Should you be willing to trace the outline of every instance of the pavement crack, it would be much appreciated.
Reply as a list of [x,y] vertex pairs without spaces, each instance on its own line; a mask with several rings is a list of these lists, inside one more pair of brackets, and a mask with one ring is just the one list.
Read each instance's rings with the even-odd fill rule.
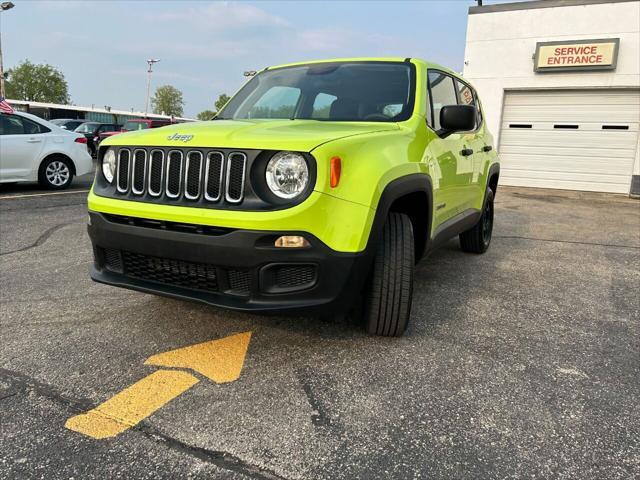
[[48,229],[42,234],[38,238],[35,242],[27,246],[18,249],[0,253],[0,257],[1,256],[12,254],[29,250],[37,247],[45,243],[53,233],[69,225],[75,224],[79,224],[81,222],[66,222],[54,226]]
[[599,243],[595,242],[586,242],[566,240],[562,240],[539,238],[522,236],[510,235],[494,235],[494,238],[513,239],[518,239],[536,241],[556,243],[574,244],[596,246],[623,248],[637,249],[640,250],[640,246],[627,245],[615,244]]
[[316,426],[330,426],[331,422],[329,417],[326,412],[322,403],[315,393],[314,389],[309,381],[312,372],[310,372],[308,368],[297,369],[297,375],[308,402],[312,409],[311,420],[312,424]]
[[[129,431],[139,433],[176,451],[187,454],[226,470],[235,472],[259,480],[287,480],[286,478],[266,468],[254,465],[230,453],[193,446],[161,432],[150,426],[141,423],[132,427]],[[73,399],[66,396],[54,387],[31,377],[8,369],[0,368],[0,378],[8,382],[13,388],[5,395],[0,397],[0,401],[18,393],[29,391],[53,401],[63,406],[74,414],[85,413],[94,407],[94,402],[87,399]]]
[[306,366],[296,369],[295,371],[303,391],[310,406],[312,411],[310,417],[312,424],[317,427],[326,434],[331,436],[335,439],[342,439],[345,435],[345,428],[336,411],[332,415],[331,400],[335,395],[338,388],[330,374],[315,370],[310,367]]
[[134,431],[139,431],[147,436],[161,441],[168,447],[176,451],[188,454],[208,463],[210,463],[220,468],[238,473],[260,480],[287,480],[286,477],[281,476],[270,470],[250,463],[238,457],[227,452],[198,447],[191,445],[161,432],[149,426],[140,424],[132,429]]
[[25,392],[30,391],[54,401],[73,411],[83,411],[91,407],[92,402],[87,399],[73,399],[66,396],[53,386],[37,380],[29,376],[8,369],[0,368],[0,377],[11,383],[11,385],[19,391]]

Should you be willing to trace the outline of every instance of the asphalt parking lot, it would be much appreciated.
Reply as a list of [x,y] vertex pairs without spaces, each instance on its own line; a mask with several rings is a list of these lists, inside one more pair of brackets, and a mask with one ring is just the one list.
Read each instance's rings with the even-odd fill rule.
[[[402,339],[371,338],[349,323],[308,318],[263,317],[226,311],[95,284],[87,276],[92,257],[86,230],[86,192],[91,178],[84,178],[73,187],[80,192],[43,196],[35,185],[0,187],[0,478],[284,478],[288,479],[485,478],[638,478],[640,469],[640,203],[622,196],[502,187],[498,190],[493,245],[483,257],[461,253],[455,240],[418,265],[411,325]],[[92,409],[160,369],[143,362],[158,353],[251,331],[239,379],[220,384],[194,373],[195,384],[136,425],[111,438],[96,439],[65,427],[69,419]]]

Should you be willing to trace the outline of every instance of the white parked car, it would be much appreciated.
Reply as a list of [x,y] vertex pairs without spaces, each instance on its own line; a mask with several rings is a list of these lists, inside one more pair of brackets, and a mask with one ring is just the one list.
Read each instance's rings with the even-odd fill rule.
[[87,149],[87,140],[84,135],[65,130],[36,116],[21,112],[16,112],[11,114],[0,113],[0,183],[12,183],[26,181],[38,181],[43,187],[56,190],[64,189],[69,187],[75,175],[82,175],[92,171],[92,159]]

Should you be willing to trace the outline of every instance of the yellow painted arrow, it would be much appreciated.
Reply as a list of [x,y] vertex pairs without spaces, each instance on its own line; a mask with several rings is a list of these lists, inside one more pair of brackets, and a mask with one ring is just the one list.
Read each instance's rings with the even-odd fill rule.
[[[88,412],[71,417],[65,424],[66,428],[97,439],[101,439],[115,436],[129,429],[196,384],[199,380],[195,375],[179,370],[158,370],[130,386]],[[189,369],[194,371],[216,383],[226,383],[239,379],[252,332],[246,332],[219,339],[181,348],[152,356],[144,362],[148,365]]]

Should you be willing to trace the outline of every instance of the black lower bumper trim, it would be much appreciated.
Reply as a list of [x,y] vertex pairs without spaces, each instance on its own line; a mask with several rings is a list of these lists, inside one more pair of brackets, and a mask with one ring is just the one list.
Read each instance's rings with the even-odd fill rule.
[[[143,223],[115,222],[111,216],[90,212],[89,234],[94,248],[94,265],[91,272],[92,279],[102,283],[185,300],[193,300],[211,305],[242,311],[302,314],[311,314],[348,310],[362,289],[371,264],[370,256],[364,253],[351,254],[334,251],[314,236],[303,232],[271,232],[244,230],[231,230],[214,235],[145,227]],[[273,248],[273,237],[283,234],[300,234],[306,237],[311,247],[302,249]]]

